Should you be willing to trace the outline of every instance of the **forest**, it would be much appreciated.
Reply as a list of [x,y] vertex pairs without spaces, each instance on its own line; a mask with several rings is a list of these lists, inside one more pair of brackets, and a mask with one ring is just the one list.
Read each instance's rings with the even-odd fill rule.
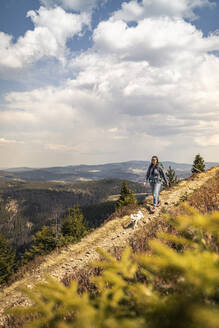
[[[107,199],[111,195],[116,195],[120,193],[122,182],[120,179],[104,179],[97,181],[71,183],[37,182],[22,182],[16,181],[0,183],[0,232],[19,253],[30,244],[32,240],[32,236],[44,225],[56,225],[60,226],[62,219],[68,211],[76,205],[80,207],[82,211],[89,228],[97,228],[114,210],[114,202]],[[145,192],[145,188],[139,183],[128,181],[128,187],[136,193],[140,193]]]

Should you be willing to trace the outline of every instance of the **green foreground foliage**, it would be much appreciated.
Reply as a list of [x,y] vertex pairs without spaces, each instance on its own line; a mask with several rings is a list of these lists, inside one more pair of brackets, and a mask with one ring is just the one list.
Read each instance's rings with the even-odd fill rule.
[[186,214],[177,218],[166,217],[170,225],[175,226],[177,234],[158,233],[157,238],[150,241],[151,253],[145,253],[133,254],[129,248],[125,249],[120,260],[117,260],[106,252],[99,250],[105,260],[93,263],[93,265],[103,268],[102,275],[92,278],[99,292],[92,295],[86,292],[79,294],[77,281],[73,281],[68,288],[53,278],[48,277],[46,282],[40,282],[32,289],[22,289],[34,303],[29,307],[19,307],[8,310],[15,315],[30,318],[25,327],[78,328],[162,328],[219,328],[219,211],[204,215],[186,204],[183,204]]

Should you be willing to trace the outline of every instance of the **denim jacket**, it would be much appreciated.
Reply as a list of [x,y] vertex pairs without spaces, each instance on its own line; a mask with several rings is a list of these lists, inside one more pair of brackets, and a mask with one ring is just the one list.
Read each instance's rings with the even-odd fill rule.
[[166,176],[162,168],[158,165],[156,169],[156,166],[153,172],[153,165],[150,164],[146,174],[145,179],[147,181],[157,183],[162,181],[163,179],[166,185],[167,183],[168,185]]

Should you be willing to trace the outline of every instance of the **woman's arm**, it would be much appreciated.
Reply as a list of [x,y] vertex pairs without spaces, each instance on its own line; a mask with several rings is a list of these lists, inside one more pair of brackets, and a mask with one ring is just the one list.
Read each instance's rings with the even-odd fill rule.
[[146,176],[145,177],[145,181],[147,181],[148,180],[150,175],[150,170],[151,166],[150,164],[147,170]]

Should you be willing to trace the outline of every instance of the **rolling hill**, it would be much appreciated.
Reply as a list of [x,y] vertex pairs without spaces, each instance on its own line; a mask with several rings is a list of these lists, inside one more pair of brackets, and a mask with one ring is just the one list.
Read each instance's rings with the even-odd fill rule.
[[[0,172],[0,181],[7,181],[11,180],[18,181],[47,181],[72,182],[100,180],[106,178],[113,178],[124,179],[138,182],[142,182],[145,176],[146,170],[149,165],[150,161],[126,161],[128,162],[112,163],[97,165],[76,165],[41,168],[13,168],[2,170]],[[163,164],[166,170],[171,166],[175,170],[176,174],[179,178],[185,178],[191,175],[191,164],[181,163],[177,163],[169,161],[164,161]],[[210,162],[206,162],[206,169],[219,165],[219,163]]]

